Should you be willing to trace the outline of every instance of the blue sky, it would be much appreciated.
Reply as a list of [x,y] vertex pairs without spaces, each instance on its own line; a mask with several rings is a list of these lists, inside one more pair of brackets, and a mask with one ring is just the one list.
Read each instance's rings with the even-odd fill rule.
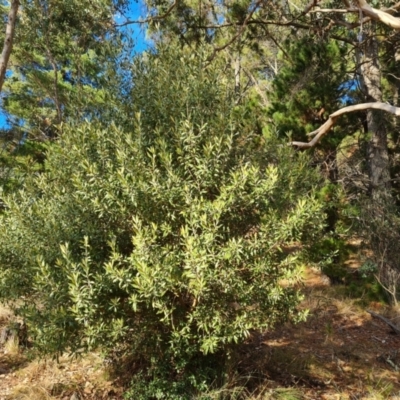
[[[133,38],[135,42],[135,51],[140,52],[146,49],[150,44],[146,39],[145,35],[145,31],[146,27],[142,25],[138,24],[127,25],[127,29],[132,33]],[[125,17],[131,20],[138,20],[145,15],[145,8],[141,0],[130,0],[130,5]],[[116,16],[115,20],[118,23],[127,21],[125,20],[127,19]]]
[[[131,33],[134,40],[135,45],[134,50],[139,53],[146,49],[150,44],[150,42],[146,40],[145,33],[145,26],[135,25],[128,25],[126,29]],[[126,18],[117,15],[115,19],[117,23],[121,22],[125,22],[127,18],[133,20],[137,20],[144,15],[145,10],[143,4],[141,0],[136,1],[134,0],[130,0],[130,5],[128,11],[125,16]],[[5,128],[9,127],[7,124],[6,117],[0,104],[0,128]]]
[[5,114],[4,113],[1,107],[0,110],[0,128],[7,128],[10,126],[7,123]]

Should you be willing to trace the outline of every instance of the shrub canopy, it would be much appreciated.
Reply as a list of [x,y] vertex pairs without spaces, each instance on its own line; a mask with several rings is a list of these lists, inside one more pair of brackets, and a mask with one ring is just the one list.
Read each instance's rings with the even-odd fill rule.
[[38,348],[47,353],[76,352],[96,347],[111,348],[121,343],[144,360],[155,359],[161,362],[168,353],[178,360],[225,349],[227,345],[242,341],[254,330],[263,330],[283,321],[302,317],[296,308],[300,297],[296,284],[299,280],[298,265],[309,245],[318,237],[323,219],[321,204],[314,198],[314,190],[319,183],[306,155],[296,152],[272,138],[253,133],[250,116],[243,121],[234,91],[227,83],[226,73],[216,65],[204,68],[205,55],[194,58],[171,48],[158,55],[151,54],[133,64],[133,86],[129,96],[132,101],[121,114],[121,128],[111,123],[107,130],[99,128],[94,121],[67,128],[63,137],[48,150],[45,172],[27,179],[22,190],[6,199],[8,210],[1,216],[3,229],[0,233],[0,293],[3,300],[26,299],[19,310],[26,319]]

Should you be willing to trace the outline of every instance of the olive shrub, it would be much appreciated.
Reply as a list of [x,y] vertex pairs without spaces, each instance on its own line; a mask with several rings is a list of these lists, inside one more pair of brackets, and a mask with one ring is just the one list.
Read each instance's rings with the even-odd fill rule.
[[66,128],[64,136],[49,149],[44,173],[27,179],[22,190],[6,199],[8,210],[1,216],[3,229],[0,235],[0,295],[3,300],[25,299],[15,303],[26,320],[37,349],[53,355],[65,351],[76,353],[93,348],[108,349],[118,347],[133,355],[145,375],[151,379],[161,364],[169,365],[167,384],[185,375],[185,371],[208,354],[225,354],[232,344],[243,342],[252,332],[268,329],[284,321],[301,319],[305,314],[296,310],[300,297],[298,268],[308,247],[320,234],[323,218],[322,207],[313,192],[320,182],[305,154],[296,152],[272,138],[253,133],[251,115],[243,118],[227,76],[217,64],[204,69],[201,55],[195,58],[171,50],[134,61],[133,69],[134,84],[129,95],[133,102],[121,112],[120,128],[115,123],[102,130],[94,121]]

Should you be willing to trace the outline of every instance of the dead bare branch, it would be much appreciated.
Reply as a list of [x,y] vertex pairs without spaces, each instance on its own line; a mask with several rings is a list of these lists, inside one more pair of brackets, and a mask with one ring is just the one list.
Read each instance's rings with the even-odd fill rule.
[[318,144],[322,137],[327,134],[334,125],[335,125],[336,119],[342,115],[354,112],[359,111],[370,109],[380,110],[387,112],[396,116],[400,116],[400,107],[392,106],[386,103],[378,102],[374,102],[370,103],[365,103],[349,106],[338,110],[329,116],[328,120],[321,126],[316,130],[308,134],[308,136],[316,136],[309,142],[302,142],[294,141],[289,144],[301,149],[306,149],[311,148]]
[[359,8],[355,9],[348,0],[343,0],[343,1],[347,9],[318,9],[312,10],[312,8],[318,5],[317,2],[312,0],[306,7],[307,13],[332,13],[330,12],[339,13],[352,13],[362,11],[368,16],[364,17],[361,21],[354,22],[352,23],[341,20],[336,20],[334,24],[343,26],[350,30],[355,28],[368,22],[372,19],[383,23],[396,29],[400,29],[400,19],[392,16],[390,14],[397,11],[400,7],[400,2],[388,8],[383,8],[380,10],[370,7],[365,0],[357,0]]
[[313,8],[318,5],[319,0],[310,0],[309,2],[304,9],[302,13],[302,14],[306,14]]
[[379,21],[388,26],[392,27],[393,29],[400,30],[400,19],[395,17],[391,15],[386,11],[376,9],[372,7],[364,0],[357,0],[358,6],[363,12],[374,20]]
[[365,310],[372,316],[381,320],[391,327],[391,328],[395,333],[400,334],[400,328],[396,326],[396,325],[386,318],[370,310]]
[[324,9],[316,8],[318,9],[311,10],[308,12],[309,14],[314,13],[343,13],[341,14],[348,13],[358,13],[359,11],[359,9],[358,8],[340,9]]

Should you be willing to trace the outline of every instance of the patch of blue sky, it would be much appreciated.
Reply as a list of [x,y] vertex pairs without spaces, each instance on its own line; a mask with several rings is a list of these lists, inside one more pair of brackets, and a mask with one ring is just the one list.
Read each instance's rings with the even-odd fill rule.
[[353,103],[354,99],[353,95],[356,90],[357,90],[359,86],[359,82],[355,79],[350,79],[340,85],[339,89],[342,93],[341,97],[340,98],[341,103],[345,105],[349,105]]
[[2,107],[1,105],[0,110],[0,129],[9,129],[11,127],[9,123],[8,124],[7,116]]
[[[8,129],[11,127],[8,121],[7,116],[7,115],[4,110],[2,104],[2,96],[0,96],[0,129]],[[7,71],[6,73],[6,77],[8,77],[11,75],[11,71]]]
[[[120,28],[126,31],[134,42],[134,50],[136,53],[140,53],[153,46],[153,42],[146,37],[147,24],[135,23],[137,24],[132,24],[126,25]],[[146,6],[142,0],[130,0],[129,5],[123,15],[119,14],[115,15],[114,19],[117,25],[122,25],[129,21],[138,21],[144,18],[146,14]]]
[[[134,45],[134,53],[140,53],[152,47],[152,41],[146,38],[146,24],[131,24],[124,27],[122,27],[133,41]],[[120,14],[115,15],[114,19],[117,24],[122,24],[130,20],[138,20],[144,16],[146,12],[145,6],[142,0],[134,1],[136,0],[130,0],[129,5],[124,15]],[[6,112],[4,111],[0,95],[0,129],[7,129],[11,127],[8,121]]]

